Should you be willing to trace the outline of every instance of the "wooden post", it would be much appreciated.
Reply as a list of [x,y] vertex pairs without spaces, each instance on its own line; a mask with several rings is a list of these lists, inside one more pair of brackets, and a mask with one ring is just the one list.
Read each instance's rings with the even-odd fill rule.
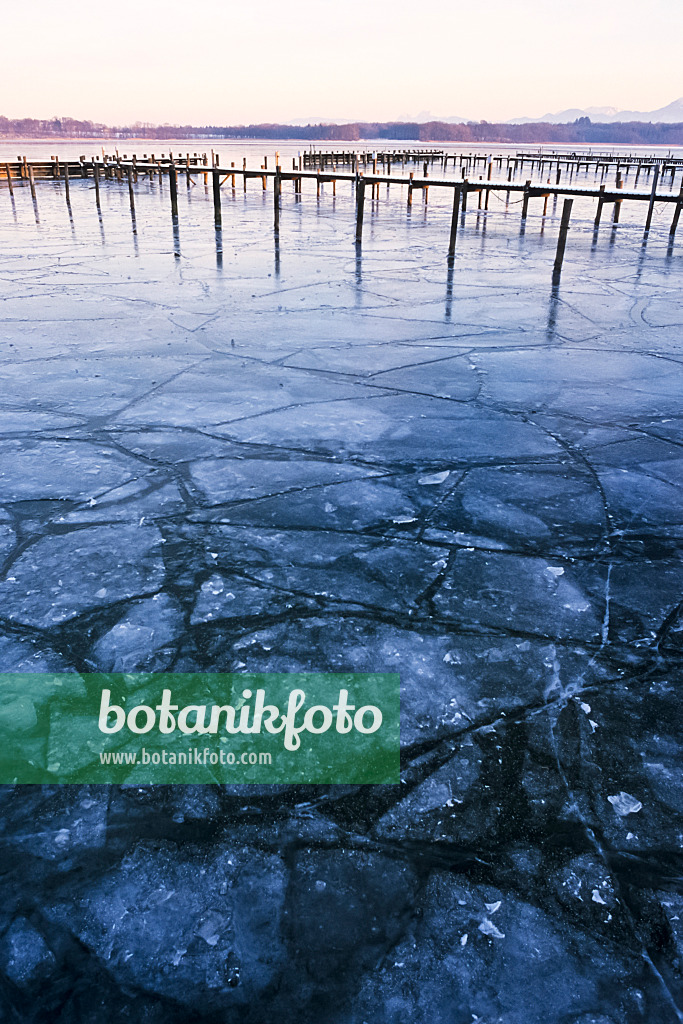
[[451,264],[454,259],[458,219],[460,209],[462,189],[460,185],[454,187],[454,198],[451,223],[448,253],[448,260]]
[[190,188],[192,183],[191,179],[190,166],[190,155],[188,152],[186,155],[186,183],[188,188]]
[[675,234],[683,205],[683,187],[682,185],[675,209],[669,234],[672,239]]
[[134,197],[133,184],[133,175],[131,166],[128,166],[127,171],[128,187],[131,212],[134,214],[135,212]]
[[655,166],[651,191],[645,227],[645,233],[649,232],[656,198],[656,190],[660,173],[660,166],[659,164]]
[[408,194],[407,203],[408,207],[412,207],[412,202],[413,182],[414,172],[410,172],[409,177]]
[[99,167],[96,161],[93,160],[93,171],[95,186],[95,190],[96,206],[99,212],[100,208],[101,210],[100,201],[99,171]]
[[68,159],[64,164],[64,173],[65,195],[67,205],[70,205],[70,187],[69,174]]
[[467,208],[468,188],[468,178],[463,178],[462,187],[462,195],[461,210],[464,214]]
[[[618,223],[620,214],[620,208],[622,200],[615,200],[613,218],[613,223]],[[623,189],[623,182],[619,174],[617,174],[616,189]]]
[[362,233],[365,191],[365,181],[362,176],[358,180],[356,199],[356,231],[355,238],[356,244],[360,244],[362,239]]
[[573,199],[567,197],[564,202],[555,261],[553,271],[553,278],[559,277],[561,271],[565,250],[567,233],[573,204]]
[[245,193],[247,190],[247,183],[246,166],[246,162],[247,164],[246,158],[243,158],[243,189]]
[[175,161],[171,159],[169,166],[169,180],[171,200],[172,217],[177,218],[178,214],[177,178]]
[[14,195],[13,191],[13,187],[10,167],[9,163],[5,163],[5,167],[8,184],[10,197]]
[[529,199],[530,193],[531,181],[529,178],[525,183],[525,187],[523,195],[523,201],[521,217],[522,221],[525,221],[527,217]]
[[220,228],[222,223],[220,192],[220,176],[219,171],[214,168],[212,171],[214,210],[214,214],[215,226]]
[[36,199],[35,183],[33,173],[33,169],[31,165],[29,165],[28,170],[28,174],[30,186],[31,194],[34,202]]
[[594,225],[595,228],[598,228],[600,223],[604,201],[605,184],[600,186],[600,195],[598,199],[598,203]]
[[276,172],[274,180],[274,230],[276,235],[279,235],[280,215],[281,172],[281,169],[279,163],[276,167]]

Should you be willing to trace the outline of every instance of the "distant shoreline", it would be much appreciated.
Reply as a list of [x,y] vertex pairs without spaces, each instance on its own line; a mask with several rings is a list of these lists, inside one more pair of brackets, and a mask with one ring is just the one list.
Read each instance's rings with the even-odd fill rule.
[[454,124],[437,121],[423,123],[401,122],[359,122],[351,124],[316,124],[304,126],[281,124],[265,124],[232,126],[140,125],[117,127],[65,118],[45,120],[27,119],[10,119],[0,116],[0,140],[8,142],[14,139],[44,141],[49,139],[94,142],[109,140],[165,141],[170,140],[213,142],[258,140],[337,143],[348,145],[374,143],[402,145],[454,143],[523,145],[547,144],[560,145],[634,145],[683,146],[683,123],[637,122],[592,123],[586,116],[563,124],[539,123],[503,124],[483,122]]

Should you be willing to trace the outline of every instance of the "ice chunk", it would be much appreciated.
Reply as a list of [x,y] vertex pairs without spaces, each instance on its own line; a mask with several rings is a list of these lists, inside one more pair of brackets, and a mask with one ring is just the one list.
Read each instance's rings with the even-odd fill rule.
[[478,930],[484,934],[493,938],[500,939],[504,939],[505,935],[493,923],[490,919],[485,918],[478,926]]
[[449,477],[451,471],[447,470],[446,471],[425,475],[418,478],[418,484],[424,486],[429,486],[441,484]]
[[14,583],[7,579],[0,584],[0,600],[8,617],[13,621],[44,628],[64,622],[87,610],[157,590],[165,578],[164,568],[158,547],[162,539],[157,528],[118,525],[78,529],[65,535],[47,535],[26,549],[13,566]]
[[622,816],[639,812],[642,808],[642,803],[628,793],[622,791],[616,795],[608,796],[608,800],[612,805],[616,813]]

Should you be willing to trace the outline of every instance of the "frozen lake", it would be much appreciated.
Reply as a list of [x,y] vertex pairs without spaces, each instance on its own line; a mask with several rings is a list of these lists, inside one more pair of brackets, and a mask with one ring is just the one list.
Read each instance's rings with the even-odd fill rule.
[[350,184],[283,190],[279,245],[273,240],[271,191],[223,187],[223,231],[215,234],[210,187],[181,180],[178,230],[171,223],[168,183],[139,181],[133,225],[126,187],[104,181],[99,219],[91,181],[71,181],[71,217],[60,184],[39,182],[35,207],[26,186],[0,187],[1,670],[6,671],[400,671],[404,784],[399,788],[3,787],[3,810],[6,1003],[32,1021],[112,1020],[261,1022],[266,1020],[538,1024],[665,1024],[681,1020],[681,678],[683,623],[683,314],[681,237],[668,244],[672,206],[658,210],[643,246],[644,205],[625,203],[616,228],[609,207],[594,238],[595,200],[576,200],[560,285],[550,284],[562,202],[532,200],[524,235],[515,201],[492,196],[488,214],[471,206],[460,223],[454,268],[445,264],[452,193],[433,189],[406,211],[406,190],[394,186],[366,205],[363,249],[354,247],[354,199]]

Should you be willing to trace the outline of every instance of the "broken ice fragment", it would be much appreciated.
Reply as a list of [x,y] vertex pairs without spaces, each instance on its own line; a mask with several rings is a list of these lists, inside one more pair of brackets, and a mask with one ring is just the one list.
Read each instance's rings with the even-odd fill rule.
[[222,593],[224,589],[224,583],[220,576],[215,575],[203,583],[201,588],[202,592],[216,595]]
[[425,475],[418,479],[418,484],[425,486],[433,485],[437,485],[445,481],[450,476],[450,470],[436,473]]
[[592,894],[592,901],[602,905],[606,905],[606,904],[601,895],[598,889],[593,889]]
[[631,813],[638,813],[642,808],[642,803],[628,793],[621,791],[618,795],[608,796],[608,800],[612,805],[616,813],[621,816],[624,816]]
[[484,934],[493,938],[504,939],[505,935],[488,919],[485,918],[478,926],[478,930]]
[[493,903],[485,903],[485,906],[488,912],[491,914],[495,913],[500,907],[502,905],[502,901],[499,900]]

